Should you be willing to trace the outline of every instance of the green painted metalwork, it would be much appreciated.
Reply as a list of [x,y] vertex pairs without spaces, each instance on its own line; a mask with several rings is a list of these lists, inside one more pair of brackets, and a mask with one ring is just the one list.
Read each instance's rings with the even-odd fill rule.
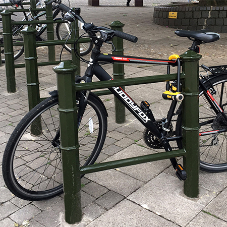
[[[52,20],[53,23],[53,17],[52,4],[47,4],[48,1],[45,1],[46,7],[46,20],[49,21],[47,20]],[[50,40],[54,40],[54,24],[52,23],[48,24],[47,25],[47,39]],[[48,46],[48,57],[49,61],[55,61],[55,46]]]
[[[37,55],[35,41],[35,37],[36,29],[35,29],[31,27],[28,27],[22,31],[22,33],[24,37],[24,46],[25,62],[26,70],[27,84],[28,96],[29,110],[30,110],[36,106],[40,101],[39,85],[38,74]],[[42,128],[40,118],[38,118],[32,123],[31,128],[31,133],[35,135],[39,135],[42,131]]]
[[[125,108],[123,104],[115,97],[114,96],[115,106],[115,121],[120,124],[125,122]],[[123,56],[124,54],[123,43],[123,39],[116,36],[113,39],[113,45],[112,54],[118,56]],[[113,76],[114,80],[123,79],[124,79],[124,64],[118,63],[114,63],[113,66]],[[123,31],[123,28],[124,24],[119,21],[115,21],[110,24],[111,29],[121,31]],[[121,88],[125,89],[124,87]]]
[[16,92],[16,85],[15,74],[14,61],[13,44],[11,24],[11,17],[12,13],[11,13],[7,10],[1,13],[2,17],[3,30],[4,46],[5,62],[5,66],[7,82],[7,90],[9,93],[13,93]]
[[77,55],[77,52],[79,55],[80,51],[80,45],[78,41],[76,44],[76,46],[74,46],[74,43],[76,39],[77,41],[79,37],[79,33],[78,20],[77,20],[71,23],[72,28],[71,26],[71,30],[72,29],[71,39],[69,40],[74,41],[71,45],[71,49],[72,59],[73,64],[77,65],[77,70],[75,71],[75,75],[80,76],[80,59]]
[[39,85],[38,75],[37,56],[35,38],[36,29],[35,29],[31,27],[28,27],[22,31],[23,36],[24,36],[25,61],[27,80],[28,91],[29,109],[31,109],[35,106],[40,102]]
[[2,66],[2,62],[1,51],[1,45],[0,47],[0,66]]
[[81,187],[80,172],[78,136],[77,115],[77,110],[75,92],[75,73],[76,67],[72,65],[70,61],[60,62],[60,64],[53,69],[57,74],[57,82],[59,101],[60,128],[61,142],[62,163],[63,167],[63,178],[64,192],[65,214],[65,220],[70,224],[81,221],[82,217],[81,202],[80,191]]
[[166,159],[183,156],[186,154],[184,149],[180,149],[182,150],[178,150],[169,152],[165,152],[153,154],[142,156],[131,158],[123,159],[115,161],[101,163],[99,164],[95,164],[90,166],[82,167],[80,171],[81,171],[81,174],[85,174],[95,172],[102,171],[110,169],[123,167],[127,166],[140,164],[148,162]]
[[[150,76],[144,77],[134,78],[130,78],[119,80],[104,81],[94,82],[82,84],[77,84],[76,87],[77,91],[88,90],[100,89],[113,87],[118,86],[124,86],[150,83],[162,82],[172,80],[176,80],[177,78],[177,74],[169,74],[167,75]],[[181,75],[181,78],[184,78],[184,75]]]
[[184,184],[184,193],[189,197],[197,197],[199,193],[199,119],[199,101],[198,97],[199,93],[198,89],[199,87],[199,61],[202,55],[197,54],[193,51],[189,50],[181,56],[183,62],[182,69],[185,76],[183,91],[184,96],[183,107],[182,133],[183,135],[183,146],[186,151],[186,155],[184,158],[184,167],[187,173],[187,179]]
[[[34,10],[36,7],[36,0],[30,0],[30,8],[33,9],[31,12],[32,16],[35,16],[36,14],[36,12]],[[35,26],[33,23],[32,27],[35,28]]]

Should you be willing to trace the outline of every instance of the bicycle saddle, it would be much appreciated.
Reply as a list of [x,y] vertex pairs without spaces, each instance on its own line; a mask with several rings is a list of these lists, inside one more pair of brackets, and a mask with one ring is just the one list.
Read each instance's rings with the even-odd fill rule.
[[206,43],[217,41],[220,37],[221,36],[217,33],[212,32],[198,31],[179,30],[177,30],[176,29],[175,34],[181,37],[189,37],[187,38],[192,39]]

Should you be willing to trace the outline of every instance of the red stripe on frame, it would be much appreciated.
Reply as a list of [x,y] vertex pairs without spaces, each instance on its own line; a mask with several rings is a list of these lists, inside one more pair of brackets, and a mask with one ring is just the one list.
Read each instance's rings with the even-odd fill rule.
[[112,57],[113,60],[120,61],[129,62],[131,60],[139,61],[150,62],[163,62],[174,63],[177,61],[162,60],[157,60],[143,59],[132,58],[120,57]]

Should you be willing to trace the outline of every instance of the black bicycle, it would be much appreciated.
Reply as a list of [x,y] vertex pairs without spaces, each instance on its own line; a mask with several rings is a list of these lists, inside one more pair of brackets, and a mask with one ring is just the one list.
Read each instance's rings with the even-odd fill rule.
[[[69,44],[67,45],[67,41],[71,38],[72,32],[72,26],[71,22],[66,22],[64,23],[57,23],[55,30],[56,30],[56,37],[60,40],[65,40],[66,42],[63,46],[67,51],[71,53],[71,48]],[[62,0],[50,0],[47,4],[55,3],[52,6],[53,13],[53,17],[54,21],[63,21],[64,16],[64,12],[58,7]],[[21,31],[25,28],[25,25],[12,25],[12,33],[13,43],[22,42],[23,38]],[[35,11],[33,15],[30,11],[29,13],[23,12],[24,17],[23,17],[22,21],[42,20],[46,14],[46,11],[41,12]],[[36,27],[37,32],[36,33],[36,41],[45,41],[47,38],[45,32],[47,29],[47,24],[37,24]],[[92,50],[93,44],[91,40],[88,42],[80,43],[80,50],[78,50],[81,56],[87,55]],[[24,50],[24,46],[18,46],[14,45],[13,49],[14,53],[14,59],[17,59],[23,54]],[[24,9],[23,3],[22,5],[23,0],[10,0],[11,5],[14,7]],[[88,34],[84,35],[84,31],[82,28],[81,22],[79,22],[79,37],[83,36],[83,38],[90,38]],[[39,1],[36,5],[37,8],[45,8]],[[3,33],[3,28],[4,27],[0,26],[0,33]],[[0,42],[2,45],[4,41],[2,36]],[[4,54],[4,48],[1,48],[1,54]],[[2,57],[3,64],[5,61],[4,57]],[[60,14],[60,17],[56,17]],[[0,18],[0,21],[2,21],[2,18]]]
[[[3,171],[3,176],[6,184],[13,194],[23,199],[32,200],[39,200],[51,198],[63,192],[60,141],[58,102],[58,94],[56,90],[50,93],[51,97],[47,98],[30,111],[21,121],[15,129],[8,142],[4,153],[2,165]],[[225,108],[227,102],[225,81],[226,83],[227,79],[226,66],[222,66],[209,68],[205,66],[201,66],[208,74],[200,77],[199,84],[199,95],[200,109],[199,113],[200,135],[200,163],[202,169],[215,172],[227,170],[226,140],[227,124]],[[182,100],[184,96],[180,93],[181,85],[179,79],[180,74],[178,69],[178,80],[167,84],[168,92],[163,94],[163,97],[172,100],[168,113],[166,118],[159,120],[155,119],[147,101],[142,101],[139,107],[134,101],[121,87],[108,88],[145,127],[144,134],[144,139],[146,143],[150,148],[151,152],[158,152],[159,150],[172,151],[169,141],[176,141],[177,146],[181,148],[182,131],[181,128],[182,122],[181,105],[177,107],[177,102]],[[165,60],[127,56],[117,56],[102,54],[100,49],[104,43],[110,43],[114,35],[135,43],[137,38],[131,35],[104,27],[99,27],[84,21],[81,16],[71,9],[60,3],[60,9],[67,12],[64,17],[71,22],[77,18],[84,24],[84,29],[92,38],[94,45],[88,67],[84,76],[76,78],[76,83],[84,82],[87,83],[91,82],[94,75],[101,81],[113,80],[112,78],[102,67],[100,62],[111,63],[117,62],[126,63],[163,64],[168,67],[172,66],[180,68],[180,59]],[[89,91],[83,91],[76,94],[78,110],[78,127],[80,160],[81,166],[93,165],[100,153],[104,143],[107,131],[107,111],[101,99],[93,93]],[[203,43],[213,42],[219,39],[219,35],[215,33],[211,33],[187,31],[176,31],[177,35],[190,38],[193,43],[190,49],[198,53],[198,46]],[[186,173],[180,164],[172,157],[171,162],[178,176],[182,180],[186,180]],[[42,131],[36,135],[32,134],[30,129],[31,125],[35,126],[36,119],[40,119],[42,124]],[[172,124],[172,119],[175,115],[176,119],[176,124]]]

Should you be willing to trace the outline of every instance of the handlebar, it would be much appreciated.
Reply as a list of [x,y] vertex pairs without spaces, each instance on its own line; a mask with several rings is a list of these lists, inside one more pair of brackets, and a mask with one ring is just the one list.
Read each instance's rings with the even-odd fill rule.
[[123,39],[136,43],[138,39],[137,37],[120,31],[114,31],[114,35]]
[[107,41],[114,36],[116,36],[129,41],[136,43],[138,39],[137,37],[120,31],[111,30],[111,29],[104,27],[98,27],[91,23],[86,23],[83,18],[79,15],[80,11],[75,11],[69,7],[63,4],[59,4],[59,9],[65,12],[66,12],[64,19],[69,21],[72,22],[77,19],[83,23],[84,24],[83,29],[87,32],[91,32],[96,33],[98,32],[102,33],[106,33],[105,36],[110,36],[105,38],[107,39],[104,41]]

